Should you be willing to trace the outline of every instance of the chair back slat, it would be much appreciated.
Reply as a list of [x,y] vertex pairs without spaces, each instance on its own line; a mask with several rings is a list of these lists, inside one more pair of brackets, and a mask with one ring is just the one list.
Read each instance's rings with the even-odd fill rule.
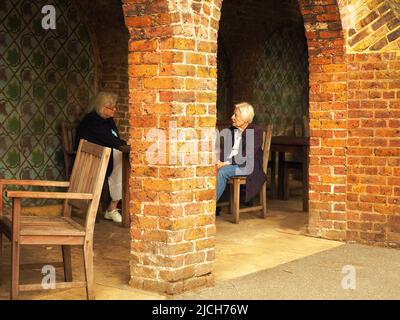
[[82,210],[87,210],[86,225],[92,220],[94,223],[95,216],[100,198],[103,184],[111,151],[111,149],[94,144],[82,139],[79,145],[76,158],[72,172],[70,182],[69,192],[84,193],[89,193],[94,196],[93,200],[69,200],[68,204],[75,208]]
[[76,128],[74,124],[66,122],[65,122],[61,124],[62,134],[62,140],[64,151],[70,154],[74,152],[75,141],[76,133]]
[[269,124],[263,134],[263,170],[266,175],[267,173],[268,167],[268,163],[270,151],[270,147],[272,138],[273,130],[273,126]]
[[75,148],[76,132],[76,128],[74,124],[67,122],[63,122],[61,125],[62,136],[63,156],[64,154],[65,170],[66,178],[69,179],[70,177],[73,160],[75,156]]

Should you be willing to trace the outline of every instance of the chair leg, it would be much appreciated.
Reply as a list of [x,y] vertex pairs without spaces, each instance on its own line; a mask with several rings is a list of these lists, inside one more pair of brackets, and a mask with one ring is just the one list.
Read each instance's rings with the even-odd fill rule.
[[271,152],[271,186],[270,184],[271,190],[271,198],[273,199],[277,199],[277,194],[276,175],[276,152]]
[[234,223],[238,224],[239,222],[239,217],[240,199],[240,184],[235,180],[233,185],[234,191],[233,211],[234,219]]
[[84,252],[84,263],[85,271],[86,285],[87,299],[90,300],[94,300],[95,298],[94,290],[93,286],[94,286],[93,264],[93,243],[91,242],[86,242],[83,248]]
[[72,282],[72,267],[71,250],[71,246],[63,245],[62,246],[63,263],[64,269],[64,278],[66,282]]
[[20,245],[17,241],[13,241],[11,245],[12,246],[11,265],[11,292],[10,296],[11,300],[17,300],[19,295],[19,283],[20,251]]
[[289,169],[286,165],[284,168],[284,184],[283,188],[284,192],[283,196],[283,200],[288,200],[289,198]]
[[230,192],[229,190],[230,194],[229,209],[229,213],[232,214],[233,214],[234,208],[233,202],[234,200],[234,186],[235,185],[231,184],[229,186]]
[[267,192],[266,183],[263,184],[260,194],[261,200],[261,202],[260,200],[262,207],[262,215],[264,219],[267,217]]

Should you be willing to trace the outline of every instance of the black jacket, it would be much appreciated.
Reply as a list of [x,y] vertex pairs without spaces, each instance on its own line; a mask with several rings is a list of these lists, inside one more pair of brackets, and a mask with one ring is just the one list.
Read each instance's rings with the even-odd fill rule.
[[[86,115],[78,126],[76,130],[76,144],[75,148],[77,149],[80,139],[84,139],[90,142],[103,146],[117,149],[121,146],[126,144],[126,142],[119,138],[119,133],[117,127],[113,118],[109,118],[105,119],[98,115],[96,111],[92,111]],[[111,155],[106,174],[107,178],[112,172],[113,166],[113,158]],[[115,132],[116,136],[112,133]]]
[[[247,161],[251,161],[254,163],[252,172],[247,175],[246,190],[245,199],[246,203],[259,194],[261,188],[267,179],[267,177],[263,170],[263,152],[262,148],[263,138],[263,128],[257,125],[253,124],[249,124],[242,134],[242,138],[241,143],[239,147],[239,154],[243,155],[244,159],[244,163],[236,163],[235,156],[232,160],[232,164],[237,164],[242,168],[246,167]],[[250,129],[254,136],[254,145],[251,154],[246,155],[246,131]],[[227,161],[226,157],[230,152],[234,142],[234,127],[230,127],[231,134],[232,140],[232,145],[228,147],[229,151],[228,154],[224,154],[223,150],[221,150],[220,159],[222,161]]]

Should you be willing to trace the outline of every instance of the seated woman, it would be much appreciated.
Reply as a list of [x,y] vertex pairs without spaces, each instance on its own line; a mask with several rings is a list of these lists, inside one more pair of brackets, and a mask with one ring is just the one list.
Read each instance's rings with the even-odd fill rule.
[[[235,105],[234,115],[231,118],[233,126],[229,128],[232,139],[232,144],[225,148],[228,152],[222,152],[221,157],[222,161],[218,160],[217,165],[218,169],[217,182],[217,193],[216,200],[218,201],[222,195],[230,178],[236,176],[247,176],[246,190],[245,197],[245,201],[248,202],[258,194],[267,178],[263,170],[263,153],[262,149],[263,137],[263,128],[252,123],[254,116],[254,109],[249,103],[243,102]],[[248,145],[246,149],[246,142],[249,138],[254,141],[247,141]]]
[[117,108],[117,101],[118,97],[116,94],[105,92],[100,92],[96,97],[89,113],[86,115],[78,126],[76,132],[76,141],[78,145],[81,138],[91,142],[103,146],[113,148],[106,174],[108,181],[111,198],[111,200],[105,213],[105,219],[112,220],[115,222],[121,222],[122,218],[117,208],[118,203],[122,198],[122,152],[118,149],[127,143],[119,137],[119,133],[113,118]]

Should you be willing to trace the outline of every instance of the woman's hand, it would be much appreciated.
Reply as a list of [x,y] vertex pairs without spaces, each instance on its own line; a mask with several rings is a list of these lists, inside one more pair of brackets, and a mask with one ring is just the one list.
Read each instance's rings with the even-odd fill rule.
[[219,169],[227,165],[230,165],[231,163],[229,161],[221,162],[219,159],[217,163],[217,168]]

